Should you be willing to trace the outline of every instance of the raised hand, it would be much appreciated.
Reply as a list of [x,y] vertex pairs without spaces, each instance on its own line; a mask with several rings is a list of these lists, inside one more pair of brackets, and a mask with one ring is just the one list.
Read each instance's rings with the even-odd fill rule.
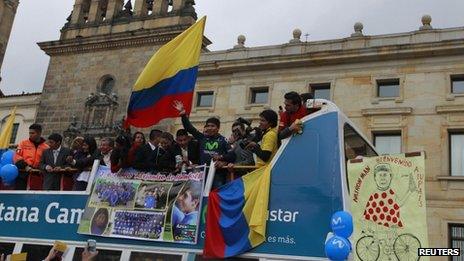
[[179,113],[179,115],[183,115],[185,114],[185,110],[184,106],[182,102],[178,100],[175,100],[173,104],[173,106]]

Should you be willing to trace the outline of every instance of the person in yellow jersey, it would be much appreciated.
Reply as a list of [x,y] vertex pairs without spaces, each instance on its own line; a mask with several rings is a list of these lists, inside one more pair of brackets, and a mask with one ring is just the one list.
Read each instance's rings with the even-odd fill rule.
[[252,151],[257,157],[256,166],[260,167],[265,165],[269,163],[272,159],[276,153],[279,145],[278,142],[278,128],[277,130],[278,122],[278,116],[276,112],[272,110],[268,109],[263,111],[259,114],[260,120],[259,127],[263,132],[262,140],[260,145],[254,142],[249,142],[246,147],[248,149]]

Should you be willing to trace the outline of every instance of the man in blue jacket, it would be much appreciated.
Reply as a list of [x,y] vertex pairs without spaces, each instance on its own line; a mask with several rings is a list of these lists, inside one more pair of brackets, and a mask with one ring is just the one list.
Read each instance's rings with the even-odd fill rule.
[[[224,136],[219,134],[220,124],[220,120],[214,117],[208,118],[206,121],[203,133],[199,131],[192,125],[187,116],[182,102],[176,101],[173,106],[179,111],[179,114],[182,118],[182,122],[184,129],[188,131],[199,142],[200,154],[200,164],[209,164],[211,160],[221,156],[221,160],[225,162],[232,163],[235,161],[235,153],[227,153],[231,148]],[[227,171],[223,170],[217,170],[212,187],[215,188],[220,186],[226,183],[226,177]]]

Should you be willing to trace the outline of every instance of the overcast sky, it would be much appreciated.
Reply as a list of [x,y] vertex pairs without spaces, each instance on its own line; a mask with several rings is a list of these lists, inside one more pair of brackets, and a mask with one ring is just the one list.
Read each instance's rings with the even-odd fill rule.
[[[231,48],[236,42],[238,34],[244,34],[247,39],[245,45],[249,47],[287,43],[291,36],[292,29],[299,28],[304,34],[309,33],[309,41],[341,38],[349,36],[353,31],[353,24],[358,21],[364,24],[364,34],[371,35],[394,33],[417,30],[421,24],[420,19],[423,14],[430,14],[432,18],[432,26],[436,28],[459,27],[464,26],[464,0],[458,0],[296,0],[196,0],[196,9],[199,16],[208,15],[205,35],[213,42],[209,50],[219,50]],[[0,84],[0,89],[6,94],[41,91],[42,89],[49,60],[48,56],[40,50],[36,42],[59,39],[59,31],[73,7],[74,0],[20,0],[19,6],[3,65],[1,74],[3,79]]]

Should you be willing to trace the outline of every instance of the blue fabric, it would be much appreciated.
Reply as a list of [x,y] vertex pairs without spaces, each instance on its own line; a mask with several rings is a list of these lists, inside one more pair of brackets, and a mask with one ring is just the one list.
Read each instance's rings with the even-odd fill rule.
[[183,93],[193,92],[197,76],[198,70],[198,66],[196,66],[191,68],[179,71],[177,74],[170,78],[161,81],[152,87],[138,91],[132,92],[130,99],[128,108],[128,112],[143,109],[152,106],[165,96]]

